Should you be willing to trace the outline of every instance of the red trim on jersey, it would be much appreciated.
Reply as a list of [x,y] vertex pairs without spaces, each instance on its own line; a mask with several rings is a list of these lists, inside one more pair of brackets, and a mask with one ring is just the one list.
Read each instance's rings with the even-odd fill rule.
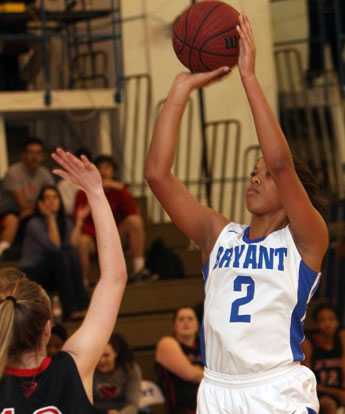
[[37,375],[44,371],[50,364],[51,362],[51,358],[49,357],[45,357],[42,362],[40,366],[38,368],[26,369],[9,367],[5,367],[5,373],[9,375],[17,376],[22,377],[32,377]]

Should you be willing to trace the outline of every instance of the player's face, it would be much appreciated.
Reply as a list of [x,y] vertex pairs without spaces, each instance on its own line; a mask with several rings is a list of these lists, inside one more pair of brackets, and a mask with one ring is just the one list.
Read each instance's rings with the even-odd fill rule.
[[22,156],[23,161],[25,165],[30,171],[34,171],[39,168],[43,160],[44,156],[44,154],[42,146],[38,144],[34,143],[30,144],[29,144],[23,153]]
[[330,309],[322,309],[318,314],[316,324],[317,330],[322,334],[326,336],[333,336],[335,333],[337,329],[339,324],[336,316],[332,310]]
[[253,214],[262,215],[276,212],[283,209],[277,187],[266,166],[264,159],[260,158],[251,173],[251,177],[247,185],[246,200],[248,210]]
[[189,308],[183,308],[178,311],[176,318],[174,322],[174,329],[176,336],[185,336],[196,335],[199,329],[198,321],[195,313],[193,309]]
[[60,199],[58,194],[55,190],[51,189],[46,189],[44,192],[42,202],[44,203],[45,207],[49,209],[52,213],[56,214],[59,210],[60,206]]
[[102,373],[112,372],[115,368],[115,363],[117,355],[116,351],[114,349],[111,344],[108,343],[105,347],[102,355],[97,365],[97,370]]
[[114,169],[111,163],[107,162],[102,162],[97,167],[103,180],[108,179],[113,179],[114,175]]

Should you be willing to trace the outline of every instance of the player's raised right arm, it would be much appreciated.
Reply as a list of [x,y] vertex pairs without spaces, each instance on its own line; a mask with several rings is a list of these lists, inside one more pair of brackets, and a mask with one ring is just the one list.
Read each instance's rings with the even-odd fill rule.
[[178,133],[184,110],[192,90],[206,86],[221,78],[229,72],[229,68],[220,68],[211,72],[194,74],[186,73],[180,73],[173,83],[165,103],[157,120],[145,165],[145,177],[153,192],[176,225],[199,246],[203,254],[207,254],[212,247],[219,232],[228,220],[206,207],[199,204],[182,183],[172,174],[171,170],[175,155]]
[[109,340],[115,324],[127,279],[126,267],[120,239],[111,209],[104,192],[100,175],[95,165],[91,163],[83,156],[79,159],[59,148],[52,156],[60,165],[64,169],[55,169],[53,172],[76,185],[86,193],[96,231],[97,246],[100,270],[100,278],[94,290],[88,311],[81,326],[64,344],[63,350],[71,354],[75,361],[86,392],[92,402],[92,383],[94,370],[106,344]]

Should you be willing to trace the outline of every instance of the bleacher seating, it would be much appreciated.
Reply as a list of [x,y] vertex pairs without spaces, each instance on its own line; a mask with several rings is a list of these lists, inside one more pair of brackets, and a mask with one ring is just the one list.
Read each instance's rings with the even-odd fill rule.
[[[127,285],[122,302],[118,319],[116,324],[115,331],[125,336],[134,352],[135,356],[143,371],[144,379],[155,380],[154,367],[154,348],[159,338],[163,336],[172,334],[172,319],[173,313],[179,306],[194,306],[200,303],[203,299],[203,284],[202,277],[161,281],[157,281],[152,283]],[[78,327],[79,323],[73,322],[69,322],[65,324],[69,335],[73,333]]]

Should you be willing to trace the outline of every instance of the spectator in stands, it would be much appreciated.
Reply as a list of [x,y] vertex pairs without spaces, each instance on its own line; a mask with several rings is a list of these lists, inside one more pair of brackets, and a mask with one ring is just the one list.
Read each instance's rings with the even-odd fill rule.
[[[94,161],[101,175],[106,196],[109,201],[118,229],[124,249],[128,249],[131,254],[133,261],[133,274],[129,276],[129,281],[141,281],[152,277],[151,273],[145,268],[144,247],[145,236],[143,222],[138,210],[138,208],[132,196],[125,185],[115,179],[117,166],[113,158],[107,155],[99,155]],[[85,219],[82,229],[79,245],[79,252],[81,261],[84,283],[88,284],[88,274],[91,256],[96,254],[95,231],[91,215]],[[84,193],[80,191],[76,195],[75,212],[81,206],[85,205],[87,201]]]
[[19,223],[19,217],[13,213],[9,212],[2,215],[0,219],[0,258],[3,259],[10,258],[10,255],[8,253],[16,235]]
[[32,215],[36,199],[41,189],[45,185],[54,185],[54,180],[48,169],[41,165],[44,158],[44,149],[42,141],[37,138],[29,138],[24,145],[24,150],[22,153],[22,161],[14,164],[10,167],[4,178],[3,183],[2,193],[0,197],[0,254],[5,258],[11,258],[9,254],[9,249],[16,238],[21,240],[28,217]]
[[127,343],[123,337],[117,334],[113,334],[110,339],[109,343],[107,344],[95,370],[93,387],[94,405],[98,414],[137,414],[139,406],[141,377],[141,371],[139,366],[134,361],[133,355]]
[[47,345],[47,355],[48,357],[52,357],[56,355],[61,351],[64,344],[67,338],[67,334],[66,330],[63,325],[59,324],[57,324],[52,327],[51,334],[49,341]]
[[90,212],[88,205],[78,209],[76,214],[77,220],[75,225],[66,217],[60,194],[55,186],[46,186],[42,188],[37,201],[34,215],[29,221],[26,227],[20,263],[20,269],[25,272],[28,278],[40,284],[47,290],[57,289],[62,303],[65,318],[74,319],[79,319],[83,317],[89,302],[89,297],[82,282],[80,263],[76,247],[84,219]]
[[199,330],[199,325],[196,313],[191,307],[183,307],[176,311],[173,321],[174,337],[170,336],[163,337],[157,344],[155,355],[156,370],[165,399],[167,414],[189,414],[196,413],[196,406],[197,392],[199,384],[203,377],[203,369],[200,346],[200,342],[198,334]]
[[313,370],[317,379],[317,388],[320,405],[320,414],[336,414],[339,407],[345,408],[345,329],[339,329],[339,322],[335,311],[329,304],[322,304],[317,307],[313,313],[313,317],[316,327],[316,331],[307,336],[302,344],[302,348],[305,355],[304,365]]
[[[76,195],[78,191],[78,187],[69,181],[62,179],[57,183],[57,188],[61,195],[63,202],[66,214],[73,217]],[[81,155],[85,155],[92,162],[92,158],[90,153],[86,148],[81,148],[74,152],[74,155],[79,159]]]

